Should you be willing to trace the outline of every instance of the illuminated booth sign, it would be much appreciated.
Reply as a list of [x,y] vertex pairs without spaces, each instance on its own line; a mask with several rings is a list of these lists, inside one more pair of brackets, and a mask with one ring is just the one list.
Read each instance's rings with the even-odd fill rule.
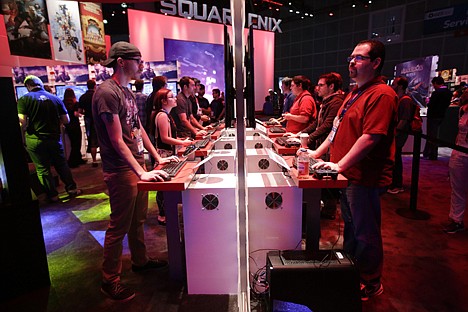
[[[227,25],[232,25],[231,9],[226,8],[219,9],[215,6],[209,8],[207,4],[201,4],[200,8],[198,3],[194,1],[182,0],[172,0],[168,1],[161,1],[161,13],[173,16],[177,16],[208,22],[214,22]],[[282,20],[271,17],[265,17],[252,13],[248,13],[247,20],[247,27],[253,26],[254,29],[256,29],[282,33],[282,30],[280,24]]]
[[466,4],[459,5],[426,12],[424,18],[424,34],[430,34],[445,31],[452,31],[457,30],[464,29],[468,28],[468,5]]

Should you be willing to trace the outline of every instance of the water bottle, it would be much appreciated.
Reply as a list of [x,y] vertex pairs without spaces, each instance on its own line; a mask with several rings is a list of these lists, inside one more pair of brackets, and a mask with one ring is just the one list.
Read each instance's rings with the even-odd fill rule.
[[301,148],[298,155],[297,160],[297,164],[298,178],[301,179],[305,179],[309,178],[309,157],[307,151],[307,149],[303,148]]

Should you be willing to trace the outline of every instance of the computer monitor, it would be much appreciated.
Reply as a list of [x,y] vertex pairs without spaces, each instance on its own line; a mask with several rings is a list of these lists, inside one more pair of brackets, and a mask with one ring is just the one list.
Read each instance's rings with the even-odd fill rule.
[[144,83],[143,89],[142,93],[148,96],[152,93],[153,89],[152,84],[148,82],[149,83]]
[[171,82],[167,82],[167,88],[171,90],[172,91],[174,96],[176,96],[178,93],[178,85],[176,81],[169,81]]
[[16,86],[15,88],[17,99],[19,99],[28,92],[27,88],[24,86]]
[[55,85],[56,94],[59,98],[63,100],[65,91],[66,89],[70,88],[74,90],[75,94],[77,100],[88,90],[86,85]]

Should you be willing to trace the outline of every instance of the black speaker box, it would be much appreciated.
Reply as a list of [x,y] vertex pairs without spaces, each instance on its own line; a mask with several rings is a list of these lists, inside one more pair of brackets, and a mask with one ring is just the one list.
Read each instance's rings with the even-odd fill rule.
[[314,312],[337,311],[361,311],[360,286],[359,275],[352,259],[342,251],[331,250],[305,251],[272,251],[267,254],[267,281],[269,285],[269,310],[274,311],[275,300],[305,305]]

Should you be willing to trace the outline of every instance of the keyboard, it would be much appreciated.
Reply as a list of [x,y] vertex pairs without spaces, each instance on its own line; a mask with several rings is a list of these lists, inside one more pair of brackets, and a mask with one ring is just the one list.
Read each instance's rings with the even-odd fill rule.
[[210,141],[210,139],[208,138],[206,138],[195,142],[193,145],[194,145],[198,148],[203,148],[207,146],[207,145]]
[[192,144],[192,145],[187,146],[184,152],[183,151],[183,156],[186,157],[191,153],[197,149],[198,149],[198,147]]
[[300,143],[292,140],[288,141],[289,138],[287,137],[279,137],[275,139],[276,143],[282,146],[291,147],[300,147]]
[[281,127],[273,126],[274,127],[270,127],[269,130],[272,133],[285,133],[286,131],[285,129]]
[[182,161],[178,162],[171,162],[164,165],[163,166],[160,170],[162,170],[166,172],[170,177],[175,177],[184,165],[185,163],[185,161]]

